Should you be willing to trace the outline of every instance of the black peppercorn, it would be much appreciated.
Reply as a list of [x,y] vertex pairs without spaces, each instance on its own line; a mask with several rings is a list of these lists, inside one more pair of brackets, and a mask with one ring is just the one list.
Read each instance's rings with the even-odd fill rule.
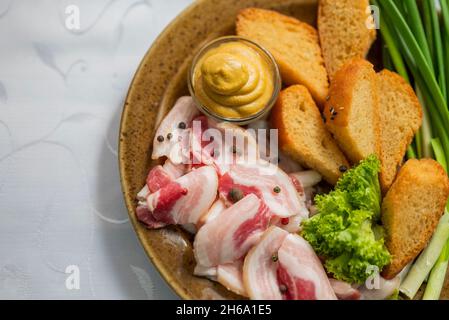
[[276,193],[280,193],[281,192],[281,188],[278,186],[277,186],[272,190]]
[[341,165],[339,168],[339,171],[343,173],[345,173],[348,169],[345,165]]
[[172,133],[168,133],[167,135],[167,139],[170,140],[171,140],[173,136]]
[[239,201],[244,198],[244,193],[238,188],[231,188],[228,194],[229,199],[233,202],[235,203]]
[[180,122],[178,126],[179,129],[186,129],[186,123],[182,122]]
[[164,141],[164,137],[161,135],[157,137],[157,141],[159,142],[163,142]]

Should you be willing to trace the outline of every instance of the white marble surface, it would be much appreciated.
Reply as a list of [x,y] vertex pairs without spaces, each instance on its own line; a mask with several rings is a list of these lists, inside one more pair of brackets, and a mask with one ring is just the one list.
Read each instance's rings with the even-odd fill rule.
[[[0,0],[0,299],[165,299],[176,298],[146,257],[127,218],[120,189],[117,160],[117,143],[119,122],[124,99],[133,75],[143,55],[160,32],[192,0]],[[68,5],[76,5],[80,14],[80,30],[68,30],[66,23],[69,16],[65,12]],[[69,290],[66,285],[67,278],[77,274],[66,274],[66,268],[71,264],[79,267],[80,288]]]

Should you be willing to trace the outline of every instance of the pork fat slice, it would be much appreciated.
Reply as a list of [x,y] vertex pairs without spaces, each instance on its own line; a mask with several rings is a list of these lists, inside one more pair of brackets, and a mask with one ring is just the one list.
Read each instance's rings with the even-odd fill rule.
[[236,164],[231,166],[229,171],[219,179],[219,191],[221,198],[231,204],[235,199],[235,192],[241,193],[245,196],[249,194],[254,194],[264,201],[272,214],[278,217],[285,218],[299,215],[303,218],[308,218],[308,210],[304,210],[305,204],[300,198],[292,181],[286,173],[270,163],[260,160],[255,164]]
[[277,270],[278,266],[277,259],[277,253],[288,233],[284,230],[277,227],[270,227],[262,237],[261,241],[249,252],[244,261],[243,274],[243,280],[249,297],[254,300],[281,300],[282,298],[277,279]]
[[258,242],[262,234],[267,228],[271,217],[268,208],[257,196],[250,194],[235,204],[223,211],[214,219],[204,225],[198,232],[194,241],[194,252],[197,264],[206,267],[211,267],[231,263],[243,257],[254,244]]
[[[211,167],[206,166],[197,169],[175,180],[170,181],[154,193],[150,194],[147,198],[147,203],[149,212],[154,220],[160,222],[167,224],[178,224],[182,225],[189,224],[197,224],[201,217],[205,214],[216,199],[218,183],[218,178],[215,169]],[[151,221],[149,217],[138,216],[142,222]],[[146,226],[151,228],[151,224]]]
[[278,254],[279,266],[277,270],[278,281],[283,294],[283,298],[287,300],[333,300],[337,299],[331,286],[329,280],[321,263],[310,244],[298,235],[289,234],[285,239],[280,248]]
[[157,159],[164,156],[170,159],[173,163],[178,164],[190,156],[190,130],[187,129],[191,124],[192,120],[199,114],[199,111],[195,105],[192,98],[188,96],[179,98],[168,114],[162,121],[154,137],[152,159]]

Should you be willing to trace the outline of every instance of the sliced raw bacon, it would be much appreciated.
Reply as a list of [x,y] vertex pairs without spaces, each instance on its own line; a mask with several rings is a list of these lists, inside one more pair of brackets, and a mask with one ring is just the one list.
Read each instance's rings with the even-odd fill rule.
[[394,294],[396,290],[398,290],[401,283],[401,274],[390,280],[386,280],[386,279],[380,276],[379,277],[377,285],[373,285],[373,289],[368,289],[365,285],[359,289],[363,300],[384,300],[388,298]]
[[226,206],[223,200],[219,199],[217,199],[217,200],[212,206],[206,214],[202,216],[200,220],[197,225],[198,229],[200,228],[208,222],[212,221],[214,219],[219,216],[220,213],[226,209]]
[[148,175],[146,180],[146,184],[148,188],[149,193],[153,193],[157,191],[171,183],[174,179],[172,175],[167,172],[161,165],[158,165],[151,169]]
[[351,284],[338,280],[330,278],[329,281],[336,295],[339,300],[359,300],[361,297],[361,292],[357,289],[351,286]]
[[279,266],[277,270],[278,282],[284,299],[289,300],[335,300],[336,296],[329,282],[329,280],[319,259],[310,244],[298,235],[290,234],[285,239],[278,252],[278,256]]
[[303,169],[300,164],[282,152],[279,152],[279,154],[278,165],[280,169],[289,174],[294,172],[298,172],[303,170]]
[[149,210],[147,206],[143,206],[141,205],[136,208],[136,215],[138,220],[144,224],[147,228],[152,229],[159,229],[164,227],[168,225],[164,223],[157,221],[153,216]]
[[242,164],[233,164],[228,172],[220,178],[219,185],[219,191],[220,195],[228,204],[232,204],[235,200],[235,194],[241,194],[245,196],[249,194],[254,194],[264,201],[273,215],[282,218],[286,218],[301,214],[302,218],[307,218],[308,214],[304,209],[305,205],[301,200],[289,176],[277,167],[260,159],[256,163]]
[[[162,222],[166,224],[183,224],[178,217],[177,212],[174,207],[182,199],[187,195],[189,190],[176,181],[172,181],[162,188],[155,193],[151,194],[147,197],[147,202],[148,208],[152,215],[155,220]],[[183,223],[189,223],[188,221]]]
[[147,201],[148,207],[155,219],[168,224],[197,224],[202,215],[206,213],[216,198],[217,191],[218,179],[215,169],[209,166],[205,166],[197,169],[172,182],[155,193],[148,196]]
[[247,297],[247,293],[243,281],[243,262],[240,260],[236,261],[236,262],[224,265],[217,266],[217,281],[229,290],[237,294],[242,296]]
[[176,179],[187,173],[188,169],[187,165],[179,164],[177,165],[172,163],[168,158],[162,167],[160,164],[152,168],[147,176],[145,185],[142,189],[137,195],[137,199],[141,201],[145,201],[149,194],[153,193],[157,191],[171,182]]
[[287,218],[283,218],[275,217],[272,221],[271,223],[289,232],[290,233],[296,233],[300,231],[301,229],[301,223],[304,219],[304,216],[306,216],[310,213],[308,211],[304,206],[302,210],[302,212],[292,217]]
[[251,194],[220,213],[217,217],[204,225],[198,232],[194,241],[194,252],[197,264],[206,267],[211,267],[231,263],[243,257],[247,252],[259,239],[261,235],[267,228],[271,217],[268,209],[262,201],[256,196]]
[[201,115],[192,120],[192,129],[190,143],[191,162],[194,167],[197,167],[203,165],[214,165],[214,156],[215,146],[220,140],[218,134],[214,134],[214,130],[215,122],[203,115]]
[[145,183],[144,187],[139,191],[136,197],[139,202],[146,202],[146,199],[147,197],[150,193],[149,189],[146,183]]
[[217,267],[205,267],[198,264],[197,264],[194,269],[194,275],[208,278],[213,281],[216,281],[217,279]]
[[189,128],[193,119],[200,113],[194,103],[192,97],[180,97],[168,114],[162,121],[154,137],[152,159],[157,159],[165,156],[171,160],[175,164],[183,163],[190,155],[190,132]]
[[244,129],[233,124],[224,122],[218,123],[203,116],[199,116],[193,120],[192,125],[191,151],[192,155],[192,162],[194,166],[207,165],[214,165],[220,175],[225,174],[229,169],[230,165],[251,159],[253,161],[258,158],[258,149],[256,140]]
[[291,178],[297,180],[300,185],[302,190],[306,189],[307,188],[313,187],[319,183],[322,179],[322,177],[318,172],[311,170],[307,170],[309,171],[302,171],[289,174]]
[[189,166],[185,164],[175,164],[169,159],[167,159],[163,166],[163,168],[173,179],[177,179],[189,172]]
[[258,244],[254,247],[251,250],[245,258],[243,270],[243,280],[249,297],[254,300],[281,300],[282,296],[278,286],[277,275],[277,252],[281,246],[284,240],[289,233],[277,227],[270,227],[264,234]]

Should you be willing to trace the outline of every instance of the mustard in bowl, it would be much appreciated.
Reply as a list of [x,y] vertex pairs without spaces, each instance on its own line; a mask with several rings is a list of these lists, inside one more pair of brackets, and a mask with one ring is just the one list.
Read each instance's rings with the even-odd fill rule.
[[258,120],[267,114],[273,106],[281,88],[281,79],[278,67],[272,55],[264,48],[250,40],[235,36],[230,36],[217,39],[205,45],[194,58],[190,71],[188,84],[190,92],[196,104],[202,111],[216,120],[232,122],[242,125]]

